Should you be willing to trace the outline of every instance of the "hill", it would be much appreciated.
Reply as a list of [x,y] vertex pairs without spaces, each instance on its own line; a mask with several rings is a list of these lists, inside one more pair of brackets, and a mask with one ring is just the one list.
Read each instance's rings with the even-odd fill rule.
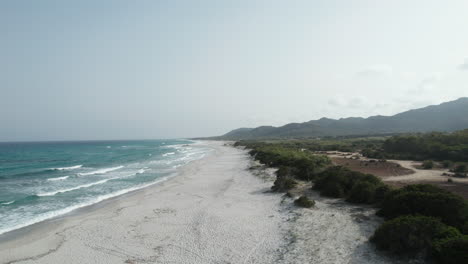
[[323,118],[302,123],[291,123],[280,127],[268,126],[262,126],[255,128],[242,128],[230,131],[224,135],[213,138],[218,139],[233,140],[246,139],[269,139],[292,138],[312,138],[328,136],[344,136],[397,133],[429,132],[433,131],[446,132],[451,132],[468,128],[468,97],[464,97],[459,99],[437,105],[433,105],[418,109],[409,110],[392,116],[372,116],[368,118],[353,117],[337,119]]

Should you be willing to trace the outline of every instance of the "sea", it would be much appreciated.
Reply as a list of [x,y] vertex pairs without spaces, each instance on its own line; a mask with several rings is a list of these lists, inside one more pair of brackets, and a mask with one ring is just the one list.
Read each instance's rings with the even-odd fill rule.
[[135,140],[133,141],[90,141],[68,142],[38,142],[0,143],[0,234],[5,233],[49,219],[69,213],[76,209],[91,205],[107,199],[162,182],[177,174],[177,168],[206,155],[211,149],[193,141],[187,140]]

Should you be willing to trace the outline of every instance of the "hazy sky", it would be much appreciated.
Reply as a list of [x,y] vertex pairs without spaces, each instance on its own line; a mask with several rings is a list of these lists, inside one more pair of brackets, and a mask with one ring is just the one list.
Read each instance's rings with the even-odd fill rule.
[[468,1],[393,0],[389,1],[312,1],[195,0],[139,1],[64,1],[6,0],[0,2],[0,141],[29,140],[166,138],[220,135],[234,128],[302,122],[325,116],[335,118],[354,116],[387,115],[468,95]]

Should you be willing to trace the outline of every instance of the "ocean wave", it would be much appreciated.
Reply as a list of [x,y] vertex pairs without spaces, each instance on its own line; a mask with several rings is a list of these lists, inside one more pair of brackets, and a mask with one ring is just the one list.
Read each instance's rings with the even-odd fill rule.
[[21,228],[40,222],[56,217],[69,213],[77,209],[95,204],[102,201],[130,192],[151,186],[152,185],[165,181],[169,178],[167,176],[150,183],[132,187],[127,189],[122,190],[112,193],[104,195],[98,196],[95,199],[58,210],[53,211],[43,214],[28,221],[24,223],[2,229],[0,229],[0,234],[6,233]]
[[138,170],[139,171],[135,174],[141,174],[145,172],[147,170],[143,169],[142,169]]
[[166,153],[161,156],[167,157],[166,156],[174,155],[176,153],[174,152],[168,152],[170,153]]
[[5,202],[0,202],[0,205],[7,205],[11,204],[15,202],[15,200],[11,201]]
[[173,145],[168,145],[162,146],[162,148],[169,149],[174,149],[179,150],[177,149],[183,148],[183,145],[177,144]]
[[72,170],[81,168],[84,165],[77,165],[68,167],[54,168],[49,169],[51,170]]
[[35,195],[42,197],[45,196],[53,196],[60,193],[63,193],[89,187],[105,183],[109,181],[110,180],[115,179],[117,178],[108,178],[110,179],[106,179],[99,181],[87,184],[80,185],[75,187],[64,189],[51,192],[39,193]]
[[65,180],[70,177],[68,176],[62,176],[64,177],[49,178],[48,177],[47,181],[54,181]]
[[103,174],[120,169],[124,167],[125,166],[116,166],[118,167],[114,167],[101,169],[94,171],[83,173],[79,173],[76,175],[81,176],[85,176],[99,174]]

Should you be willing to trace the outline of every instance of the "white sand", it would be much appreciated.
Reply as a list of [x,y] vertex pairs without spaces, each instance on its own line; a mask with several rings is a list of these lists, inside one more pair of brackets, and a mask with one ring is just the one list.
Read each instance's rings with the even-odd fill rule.
[[203,159],[192,163],[181,169],[179,174],[166,182],[111,201],[99,208],[60,220],[40,225],[14,239],[0,244],[0,263],[176,263],[273,263],[278,256],[277,250],[284,241],[280,225],[282,221],[279,209],[280,195],[264,193],[272,184],[252,175],[245,169],[249,161],[245,152],[231,147],[224,147],[221,143],[209,142],[215,151]]
[[388,257],[377,251],[369,239],[377,227],[381,224],[383,220],[375,215],[376,210],[369,207],[364,207],[360,205],[353,205],[339,199],[333,199],[321,197],[315,192],[311,192],[307,195],[316,201],[315,207],[311,209],[292,208],[293,215],[290,220],[291,222],[289,236],[291,240],[291,244],[287,247],[283,256],[284,263],[307,263],[311,264],[334,263],[364,264],[385,263],[408,263],[404,261],[398,261],[394,258]]
[[13,234],[15,238],[4,239],[0,244],[0,263],[186,263],[388,263],[387,259],[381,257],[366,240],[380,221],[373,215],[373,210],[344,204],[335,200],[315,197],[318,201],[316,209],[300,209],[291,205],[292,199],[285,199],[283,195],[269,192],[272,180],[246,169],[252,164],[245,150],[225,146],[220,142],[205,142],[215,150],[206,157],[181,168],[179,175],[161,184],[107,201],[64,218],[45,222]]

